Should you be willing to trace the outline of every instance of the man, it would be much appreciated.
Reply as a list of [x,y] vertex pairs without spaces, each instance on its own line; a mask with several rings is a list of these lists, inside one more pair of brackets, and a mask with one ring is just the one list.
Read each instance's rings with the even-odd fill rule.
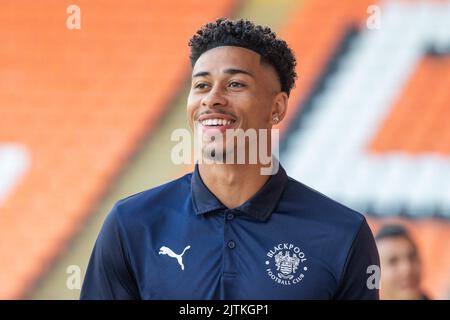
[[400,299],[403,300],[412,300],[429,299],[422,290],[420,285],[421,279],[421,262],[416,245],[405,227],[395,224],[388,224],[381,228],[375,237],[379,252],[383,273],[381,279],[381,298],[388,300]]
[[[225,18],[206,25],[194,35],[189,44],[191,49],[192,83],[187,105],[188,119],[191,127],[202,134],[201,156],[209,160],[221,157],[223,161],[199,161],[193,172],[178,179],[119,201],[108,215],[94,248],[81,293],[81,299],[378,299],[378,288],[368,284],[368,268],[379,263],[375,242],[364,216],[332,200],[303,184],[288,177],[282,166],[273,166],[273,175],[262,174],[263,169],[267,169],[267,163],[251,163],[246,155],[244,163],[226,162],[223,156],[236,160],[234,152],[243,149],[250,151],[253,141],[237,146],[231,131],[269,130],[284,118],[290,92],[296,79],[294,55],[283,40],[279,39],[268,27],[256,26],[247,20],[231,21]],[[259,136],[256,141],[258,148],[272,144]]]

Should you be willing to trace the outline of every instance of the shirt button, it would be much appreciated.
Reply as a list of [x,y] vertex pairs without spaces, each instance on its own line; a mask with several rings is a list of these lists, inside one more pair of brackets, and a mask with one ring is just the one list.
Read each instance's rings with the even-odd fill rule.
[[235,248],[236,244],[233,240],[230,240],[227,244],[228,248],[233,249]]
[[232,213],[228,213],[226,217],[228,219],[226,220],[230,220],[234,219],[234,214]]

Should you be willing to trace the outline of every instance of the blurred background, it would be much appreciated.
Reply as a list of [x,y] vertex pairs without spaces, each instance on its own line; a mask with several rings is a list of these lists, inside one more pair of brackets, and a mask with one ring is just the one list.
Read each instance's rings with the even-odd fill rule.
[[80,291],[73,276],[83,277],[93,245],[106,215],[117,200],[183,175],[192,167],[173,164],[169,154],[175,143],[169,139],[173,130],[187,127],[185,108],[190,76],[188,40],[200,26],[219,17],[246,18],[269,26],[287,41],[297,56],[299,80],[291,95],[288,115],[281,125],[281,161],[290,176],[365,214],[374,233],[385,223],[396,222],[408,227],[416,241],[423,264],[423,288],[433,299],[450,299],[450,0],[414,1],[242,0],[203,1],[195,0],[74,0],[1,0],[0,5],[0,299],[78,299]]

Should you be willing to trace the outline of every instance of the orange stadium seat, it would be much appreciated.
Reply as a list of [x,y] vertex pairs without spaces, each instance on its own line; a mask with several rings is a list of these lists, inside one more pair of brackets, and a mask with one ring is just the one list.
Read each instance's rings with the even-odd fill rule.
[[[377,153],[395,150],[401,150],[411,153],[431,152],[444,155],[450,154],[449,149],[450,140],[443,138],[448,135],[450,114],[448,88],[450,84],[450,57],[426,57],[421,62],[390,113],[369,147],[371,152]],[[430,95],[430,87],[433,91]],[[410,134],[401,134],[407,132]]]

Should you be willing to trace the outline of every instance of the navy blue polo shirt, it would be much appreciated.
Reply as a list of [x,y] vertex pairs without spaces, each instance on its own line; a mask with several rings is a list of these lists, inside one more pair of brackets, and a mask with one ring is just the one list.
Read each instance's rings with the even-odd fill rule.
[[91,256],[81,292],[81,299],[378,299],[378,290],[367,285],[369,276],[368,266],[379,265],[379,258],[373,236],[363,215],[344,206],[288,176],[282,166],[253,197],[239,207],[228,209],[212,194],[203,182],[196,165],[195,171],[178,179],[118,201],[106,218]]

